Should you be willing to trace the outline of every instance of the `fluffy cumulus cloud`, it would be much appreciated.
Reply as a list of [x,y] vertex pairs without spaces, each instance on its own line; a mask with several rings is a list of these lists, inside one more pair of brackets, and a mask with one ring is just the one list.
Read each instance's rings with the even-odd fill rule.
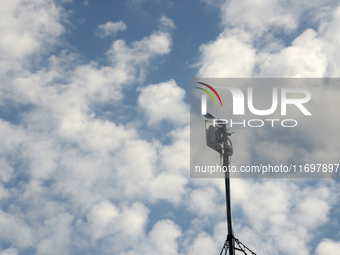
[[[166,254],[170,255],[218,253],[225,239],[224,189],[222,180],[189,180],[189,107],[185,100],[185,90],[172,78],[149,83],[137,89],[137,85],[145,81],[149,71],[171,52],[173,41],[171,30],[179,26],[166,16],[159,17],[158,29],[131,42],[120,39],[112,41],[105,53],[106,61],[85,61],[76,53],[62,49],[62,35],[67,30],[68,16],[73,14],[60,7],[58,2],[38,0],[25,1],[21,0],[1,2],[0,43],[0,104],[1,108],[0,131],[0,254]],[[337,34],[340,9],[331,1],[323,1],[295,3],[293,7],[283,1],[259,1],[256,6],[252,1],[206,1],[220,8],[223,30],[215,40],[202,44],[198,53],[200,57],[196,66],[198,75],[204,77],[277,76],[292,77],[337,75],[339,71],[338,54],[339,42]],[[259,254],[339,254],[339,241],[334,238],[324,239],[312,246],[318,236],[313,235],[326,225],[339,202],[339,188],[336,181],[260,180],[232,179],[236,236]],[[323,133],[322,149],[317,150],[317,138],[311,139],[312,155],[321,157],[326,154],[333,159],[339,159],[334,151],[339,151],[339,145]],[[280,33],[292,33],[304,22],[303,17],[311,17],[314,27],[304,29],[287,45],[275,37]],[[126,29],[124,21],[99,25],[98,32],[100,36],[114,35]],[[265,140],[259,135],[252,140],[260,141],[258,150],[268,146],[274,150],[281,149],[289,160],[290,147],[280,148],[277,142]],[[329,87],[319,94],[337,103],[336,88]],[[136,92],[136,103],[132,107],[123,103],[128,96],[126,90]],[[329,126],[329,134],[336,134],[337,128]],[[245,161],[252,161],[248,151],[243,156]],[[136,116],[132,121],[124,115]],[[315,109],[326,111],[314,104]],[[309,128],[307,134],[314,134]],[[165,126],[164,133],[159,130]],[[246,138],[239,138],[245,143]]]
[[[236,225],[236,229],[240,228],[239,234],[245,242],[253,245],[260,254],[270,251],[273,254],[310,254],[310,249],[308,244],[311,240],[313,235],[313,231],[324,224],[328,221],[331,208],[338,200],[333,195],[337,190],[333,182],[321,181],[316,188],[309,187],[303,188],[291,181],[283,180],[258,182],[239,180],[232,180],[235,184],[234,191],[234,199],[236,208],[241,207],[253,227],[252,229],[246,228]],[[263,241],[263,244],[256,243],[252,237],[260,235]],[[264,241],[270,239],[277,243],[275,246],[270,245]],[[249,192],[256,194],[250,198]]]
[[98,26],[97,33],[100,37],[105,37],[111,35],[116,35],[117,33],[117,32],[126,30],[127,27],[123,21],[115,22],[110,21],[106,23]]
[[63,26],[59,22],[63,17],[61,9],[54,4],[53,1],[42,1],[38,0],[34,1],[29,1],[16,0],[12,1],[1,1],[1,19],[2,21],[0,27],[0,49],[1,59],[0,64],[2,72],[9,71],[13,71],[13,68],[19,68],[25,57],[34,54],[39,54],[45,52],[53,45],[64,30]]
[[[254,76],[265,77],[337,77],[339,63],[334,58],[339,43],[336,35],[338,29],[336,25],[339,9],[335,1],[294,2],[290,4],[284,1],[262,1],[254,2],[246,1],[228,1],[220,5],[222,18],[225,29],[216,40],[201,46],[201,60],[198,64],[200,77],[250,77]],[[297,34],[288,45],[279,38],[282,33],[291,38],[291,34]],[[307,21],[312,27],[306,27],[299,33],[295,32]]]
[[201,77],[213,78],[218,77],[251,77],[253,68],[255,61],[255,50],[251,43],[251,36],[244,31],[234,30],[227,34],[221,34],[215,41],[205,44],[200,47],[201,55],[201,60],[198,64],[199,68],[198,76]]
[[327,16],[327,12],[331,11],[331,7],[336,6],[336,1],[329,0],[324,2],[320,0],[311,2],[303,1],[292,2],[275,0],[273,1],[262,0],[256,2],[248,0],[239,1],[233,0],[231,1],[224,1],[221,3],[222,17],[222,21],[225,26],[229,28],[233,27],[237,27],[255,34],[260,35],[268,31],[273,31],[282,30],[286,33],[289,33],[298,28],[304,17],[313,20],[309,23],[314,25],[314,22],[318,22]]
[[[63,30],[63,10],[51,1],[13,1],[2,5],[2,24],[10,24],[0,28],[2,41],[0,47],[2,63],[7,69],[2,68],[1,93],[1,104],[9,113],[0,121],[1,131],[1,196],[2,208],[0,215],[2,254],[16,254],[32,251],[36,254],[78,254],[92,249],[96,254],[95,247],[100,243],[101,254],[112,254],[112,246],[117,254],[130,250],[130,241],[144,238],[146,243],[144,249],[154,253],[165,252],[173,254],[178,250],[173,244],[180,233],[179,227],[171,221],[159,221],[148,233],[146,228],[149,210],[143,203],[167,200],[179,203],[184,193],[187,180],[183,175],[183,164],[173,164],[178,169],[173,172],[163,166],[171,156],[167,151],[187,151],[188,141],[183,144],[175,138],[183,133],[187,136],[187,128],[173,131],[173,142],[165,146],[142,139],[139,135],[136,127],[115,123],[95,112],[99,104],[116,107],[123,97],[122,86],[129,86],[145,77],[148,64],[158,57],[169,53],[171,45],[169,30],[174,26],[170,19],[162,17],[160,21],[160,30],[130,44],[122,40],[114,41],[107,51],[108,66],[100,66],[96,62],[80,63],[75,54],[64,51],[54,55],[47,54],[48,49],[56,43]],[[169,93],[174,94],[174,103],[181,102],[183,110],[188,107],[181,101],[183,91],[172,80]],[[113,25],[109,23],[101,29],[108,34],[124,29],[124,23]],[[160,235],[163,228],[169,229],[165,236]],[[169,247],[162,246],[164,239],[168,242]],[[39,67],[39,61],[43,61],[47,64]],[[175,192],[170,195],[170,190],[175,187]],[[157,157],[162,157],[161,162],[157,162]]]
[[1,252],[0,254],[3,255],[16,255],[18,254],[18,250],[14,248],[9,248],[11,249],[7,249],[2,251]]
[[141,93],[138,100],[138,103],[141,109],[144,111],[148,118],[150,125],[154,125],[164,120],[170,121],[176,124],[183,124],[187,123],[188,117],[188,107],[183,101],[185,93],[184,89],[178,87],[174,80],[170,80],[170,81],[159,84],[151,85],[141,89]]
[[327,239],[325,239],[319,244],[316,250],[316,255],[322,254],[326,254],[325,253],[334,255],[337,254],[340,250],[340,244],[339,242],[335,242],[331,240]]
[[[200,49],[201,55],[197,64],[199,77],[215,78],[244,77],[307,78],[338,77],[339,63],[336,59],[340,45],[337,36],[338,26],[335,25],[339,16],[339,4],[335,1],[319,1],[309,2],[301,1],[292,3],[285,1],[248,1],[206,1],[207,3],[220,7],[223,30],[216,39],[201,45]],[[241,180],[233,179],[234,210],[239,210],[248,217],[242,218],[242,224],[236,224],[236,233],[260,254],[306,254],[339,253],[337,230],[333,240],[326,239],[320,242],[317,247],[311,244],[314,231],[329,221],[329,215],[338,207],[337,182],[318,181],[318,184],[305,182],[264,180],[259,182],[250,180]],[[252,163],[254,156],[272,162],[288,162],[298,155],[306,162],[311,162],[316,159],[320,161],[339,161],[339,156],[334,154],[340,148],[333,142],[338,132],[332,129],[339,126],[340,120],[331,107],[323,108],[319,102],[332,102],[333,95],[338,98],[340,94],[337,85],[311,86],[312,95],[319,98],[313,101],[310,106],[313,110],[313,123],[325,123],[319,126],[323,138],[309,139],[316,135],[317,128],[309,122],[301,124],[306,132],[297,134],[294,139],[299,143],[310,141],[308,149],[297,150],[290,144],[280,141],[280,132],[275,132],[271,135],[264,135],[260,132],[254,132],[251,139],[256,146],[249,145],[253,153],[245,153],[241,156],[235,155],[235,161]],[[291,41],[282,41],[283,33]],[[205,193],[206,201],[210,201],[209,195]],[[274,246],[265,240],[273,240]],[[240,138],[235,137],[236,143],[240,142]],[[247,220],[252,227],[248,229]],[[245,147],[243,151],[250,150]],[[254,194],[250,199],[249,194]]]

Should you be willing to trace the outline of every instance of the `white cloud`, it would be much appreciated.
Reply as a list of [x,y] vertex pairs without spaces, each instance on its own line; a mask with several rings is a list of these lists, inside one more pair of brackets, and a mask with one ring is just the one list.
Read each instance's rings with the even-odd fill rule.
[[216,40],[200,46],[201,57],[199,62],[197,65],[199,69],[197,76],[205,78],[214,78],[237,77],[250,77],[252,74],[255,58],[256,51],[251,44],[251,35],[245,32],[235,30],[228,34],[221,33]]
[[[231,184],[233,196],[234,211],[241,207],[243,212],[246,216],[247,221],[251,222],[252,230],[245,228],[247,224],[243,218],[243,222],[236,224],[235,229],[236,237],[239,237],[241,241],[251,247],[257,253],[261,254],[269,251],[273,254],[309,254],[309,244],[312,234],[318,227],[327,222],[331,207],[337,202],[338,198],[333,196],[336,191],[336,184],[328,181],[320,181],[317,187],[303,187],[299,181],[294,181],[290,179],[286,180],[281,179],[277,180],[250,181],[239,179],[232,179]],[[257,241],[255,243],[252,236],[257,236]],[[269,240],[274,240],[275,246]],[[242,227],[237,224],[243,225]],[[263,240],[259,243],[258,241]]]
[[220,5],[223,25],[229,28],[237,27],[252,33],[255,35],[261,35],[268,31],[275,33],[279,32],[290,33],[298,28],[301,23],[308,19],[310,24],[314,25],[326,18],[331,13],[333,8],[337,5],[337,1],[331,0],[324,1],[320,0],[314,1],[298,1],[294,2],[273,0],[265,0],[257,1],[243,0],[239,1],[233,0],[231,1],[223,1],[223,3],[216,2],[215,4]]
[[90,225],[90,232],[93,239],[97,240],[104,237],[112,235],[119,235],[127,241],[132,241],[143,235],[145,226],[148,218],[149,211],[143,204],[139,203],[135,203],[130,206],[131,207],[123,206],[120,208],[108,201],[103,201],[93,206],[90,212],[87,217],[89,221]]
[[173,255],[178,254],[178,245],[176,239],[180,237],[181,231],[179,227],[170,220],[163,220],[156,223],[153,228],[150,232],[148,236],[148,242],[146,242],[146,245],[141,245],[141,254],[160,254]]
[[[268,77],[317,77],[332,76],[337,77],[338,71],[337,50],[339,42],[336,36],[338,20],[339,8],[335,1],[295,2],[289,5],[281,1],[266,1],[254,2],[245,0],[243,1],[225,1],[221,8],[224,30],[214,41],[201,45],[201,57],[198,63],[199,70],[197,76],[202,77],[249,77],[253,76]],[[302,21],[309,20],[313,28],[307,27],[292,40],[291,44],[286,47],[282,41],[278,40],[281,32],[290,34],[298,29]]]
[[[47,0],[48,1],[38,0],[32,1],[15,0],[11,1],[2,1],[1,10],[0,40],[0,53],[2,57],[2,61],[0,63],[2,72],[7,71],[14,67],[14,65],[22,64],[21,59],[35,53],[40,54],[46,52],[47,48],[56,42],[57,38],[64,31],[63,27],[60,23],[61,17],[61,9],[54,4],[53,1]],[[19,61],[21,62],[14,62],[14,60]]]
[[25,222],[25,220],[20,215],[10,214],[0,210],[0,226],[2,230],[0,234],[0,240],[10,243],[15,247],[21,248],[25,248],[29,247],[36,241],[31,229]]
[[[160,199],[179,202],[184,191],[183,187],[187,179],[176,173],[155,174],[155,163],[157,159],[157,146],[140,138],[134,126],[118,124],[102,116],[96,116],[95,109],[98,104],[116,107],[123,97],[122,86],[131,85],[142,79],[146,72],[148,64],[157,56],[168,54],[171,48],[171,37],[166,31],[171,25],[171,20],[163,18],[161,22],[161,30],[129,45],[122,41],[115,41],[107,55],[113,64],[108,66],[100,66],[94,62],[81,64],[77,55],[65,52],[46,58],[46,65],[34,71],[21,66],[21,72],[14,66],[8,65],[11,74],[2,76],[2,103],[26,109],[18,118],[18,124],[12,124],[5,120],[0,120],[2,142],[0,147],[1,159],[1,200],[14,206],[8,209],[11,213],[1,212],[0,226],[4,231],[0,238],[17,249],[34,248],[38,254],[61,254],[70,253],[70,249],[83,249],[96,246],[97,239],[116,240],[116,245],[124,238],[127,245],[133,236],[137,239],[147,235],[145,231],[149,211],[140,201],[127,204],[114,204],[111,199],[122,202],[128,199],[145,201],[146,194],[157,192],[154,196],[149,196],[149,200],[155,202]],[[30,2],[17,10],[9,11],[17,6],[13,1],[5,17],[16,11],[16,17],[11,17],[18,28],[14,36],[8,32],[9,38],[18,36],[25,27],[22,20],[34,25],[26,32],[31,44],[18,48],[0,42],[0,50],[16,59],[38,54],[56,40],[58,35],[64,30],[58,19],[64,13],[52,3],[41,1]],[[170,186],[161,185],[169,179],[173,179],[171,186],[178,185],[179,189],[177,196],[169,196]],[[112,242],[102,246],[103,254],[112,248]],[[122,252],[130,246],[117,246],[117,251]],[[141,176],[135,182],[131,182],[134,176]],[[35,16],[31,8],[36,9],[39,15]],[[12,183],[19,183],[23,184],[12,188]],[[178,227],[174,227],[175,237],[178,233]],[[117,117],[118,113],[112,110],[113,117]],[[151,249],[164,250],[163,246]],[[5,252],[17,252],[13,249]]]
[[167,145],[163,145],[160,151],[160,157],[162,169],[165,169],[170,172],[175,173],[180,173],[183,175],[187,175],[187,169],[189,164],[190,154],[190,129],[188,125],[183,128],[176,129],[171,132],[170,136],[172,140],[172,144]]
[[[271,1],[264,0],[255,2],[253,1],[245,0],[243,1],[226,1],[222,6],[222,19],[224,24],[229,27],[237,27],[253,31],[255,33],[260,33],[270,28],[284,27],[283,29],[290,31],[298,26],[298,22],[297,17],[290,7],[286,6],[286,3],[277,0]],[[262,15],[265,13],[267,15]]]
[[340,250],[340,242],[335,242],[331,240],[327,239],[324,239],[318,246],[316,250],[316,255],[326,254],[333,255],[339,254]]
[[0,252],[0,255],[16,255],[18,254],[18,250],[15,248],[9,248],[11,249],[7,249]]
[[[151,59],[156,56],[161,56],[169,53],[171,48],[171,38],[168,32],[161,31],[157,31],[149,36],[145,37],[140,41],[134,42],[131,47],[126,45],[125,41],[121,40],[114,41],[111,47],[107,53],[108,57],[115,69],[117,73],[121,74],[125,79],[125,80],[130,81],[135,76],[139,77],[142,81],[144,79],[146,71],[145,69],[148,65]],[[137,73],[137,67],[140,70]]]
[[[111,64],[102,66],[95,62],[81,63],[77,55],[64,52],[46,58],[43,66],[38,66],[39,59],[31,60],[29,56],[45,54],[47,49],[56,42],[64,29],[60,20],[66,13],[50,1],[4,1],[2,17],[5,25],[0,26],[0,32],[5,35],[0,43],[2,58],[1,94],[2,102],[22,110],[15,123],[10,123],[10,119],[0,121],[0,181],[1,201],[5,205],[0,212],[1,242],[7,245],[0,254],[21,254],[27,249],[34,249],[37,254],[71,254],[91,252],[103,254],[204,254],[216,252],[222,247],[225,232],[224,213],[224,193],[222,180],[188,180],[189,149],[188,106],[184,101],[184,90],[173,80],[152,84],[140,89],[138,105],[147,118],[143,120],[153,123],[166,121],[174,125],[166,135],[166,144],[154,137],[146,140],[134,122],[116,123],[124,96],[123,86],[134,86],[144,78],[149,66],[157,57],[169,54],[172,42],[169,30],[174,28],[173,22],[164,16],[160,19],[159,30],[130,45],[122,40],[115,40],[106,54]],[[235,226],[237,236],[249,246],[254,245],[254,251],[292,254],[298,246],[301,254],[307,254],[312,237],[312,232],[328,222],[329,213],[339,197],[337,183],[324,181],[317,185],[304,184],[300,187],[298,181],[278,180],[260,181],[236,179],[232,183],[235,216],[243,218]],[[252,76],[254,65],[259,64],[263,73],[271,68],[255,59],[261,54],[253,43],[254,35],[239,28],[222,32],[216,40],[202,46],[198,73],[203,76]],[[295,40],[291,48],[262,53],[263,58],[287,59],[285,67],[295,53],[300,55],[305,68],[292,71],[298,75],[325,72],[318,64],[335,52],[335,45],[328,53],[322,45],[336,27],[337,13],[317,30],[308,30]],[[260,29],[277,26],[293,29],[297,18],[292,19],[283,12],[278,13],[286,19],[271,18],[267,25],[264,19],[253,24]],[[150,208],[155,207],[160,200],[174,208],[184,214],[169,220],[167,214],[150,219]],[[325,240],[317,247],[317,254],[329,253],[338,249],[337,242]],[[277,150],[277,143],[264,140],[261,145]],[[109,117],[96,111],[99,105],[108,107]],[[252,150],[245,148],[241,159],[249,160]],[[251,139],[247,134],[238,140],[245,144]],[[188,221],[187,226],[179,226],[177,221]],[[316,63],[306,71],[308,61]],[[260,12],[267,9],[268,3],[259,8]],[[213,228],[213,235],[203,231]],[[336,59],[333,70],[337,70]]]
[[175,28],[175,25],[173,21],[165,16],[163,16],[159,19],[160,25],[160,29],[167,31],[168,31]]
[[71,239],[72,232],[71,228],[72,220],[75,218],[69,214],[60,214],[55,217],[48,219],[44,222],[44,226],[40,229],[38,235],[40,240],[37,246],[37,254],[54,254],[67,253],[68,247],[71,243],[72,237]]
[[[134,241],[127,239],[125,243],[117,243],[117,246],[126,246],[126,251],[116,251],[123,255],[131,255],[136,254],[140,255],[145,254],[160,254],[175,255],[179,254],[178,251],[178,245],[177,241],[181,234],[181,231],[178,225],[176,225],[173,221],[169,220],[159,220],[147,234],[138,240]],[[112,253],[112,249],[108,250],[106,254]],[[116,247],[113,249],[116,250]]]
[[183,196],[185,196],[187,191],[185,187],[188,182],[187,178],[181,175],[169,173],[162,173],[151,179],[148,188],[151,201],[164,200],[169,201],[175,204],[181,203]]
[[291,46],[283,49],[279,52],[274,54],[268,53],[259,54],[259,66],[260,72],[258,75],[262,77],[310,77],[308,78],[317,77],[322,77],[325,75],[327,66],[327,58],[323,51],[325,44],[322,40],[319,39],[315,31],[311,29],[308,29],[294,40]]
[[264,161],[269,163],[270,164],[274,165],[287,164],[288,166],[289,162],[291,162],[293,154],[293,145],[287,145],[280,143],[272,141],[267,141],[263,142],[259,141],[256,145],[255,150],[255,157],[260,157],[264,159]]
[[116,35],[117,33],[117,32],[126,30],[127,27],[123,21],[115,22],[110,21],[106,23],[98,26],[97,31],[98,36],[103,37],[101,38],[106,37],[112,35]]
[[188,121],[188,107],[183,101],[185,93],[183,89],[178,86],[174,80],[170,80],[170,81],[157,84],[148,85],[147,87],[139,89],[141,93],[138,99],[138,104],[140,108],[144,111],[148,118],[148,125],[152,126],[155,125],[157,126],[162,120],[166,120],[176,124],[186,124]]
[[[216,245],[212,237],[206,233],[203,232],[199,234],[192,244],[190,249],[187,252],[187,254],[194,255],[215,254],[218,254],[219,251],[217,250]],[[222,247],[223,243],[221,246]]]
[[210,187],[204,187],[206,188],[197,189],[190,191],[189,206],[190,210],[199,215],[208,215],[210,216],[215,215],[215,216],[224,210],[224,206],[219,205],[218,197],[219,197],[217,193],[214,188]]

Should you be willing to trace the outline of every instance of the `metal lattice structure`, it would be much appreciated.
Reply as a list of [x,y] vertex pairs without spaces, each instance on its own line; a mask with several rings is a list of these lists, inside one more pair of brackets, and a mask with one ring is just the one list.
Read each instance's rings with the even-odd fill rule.
[[[232,133],[228,132],[227,123],[220,122],[214,118],[209,112],[206,116],[209,120],[205,120],[207,146],[220,153],[221,158],[223,163],[223,168],[230,169],[230,162],[233,151],[232,143],[229,137],[230,137]],[[232,218],[231,204],[230,185],[230,175],[228,169],[225,173],[225,180],[226,200],[227,228],[228,234],[226,240],[220,253],[220,255],[224,254],[235,255],[235,251],[239,251],[245,254],[257,255],[256,254],[234,237],[233,231]],[[235,242],[236,243],[238,247],[235,246]]]
[[[237,251],[239,251],[246,255],[256,255],[255,253],[242,243],[237,239],[234,237],[232,237],[234,242],[236,243],[238,247],[235,247],[234,245],[234,250]],[[229,243],[228,236],[221,251],[219,255],[226,255],[228,251],[229,247]]]

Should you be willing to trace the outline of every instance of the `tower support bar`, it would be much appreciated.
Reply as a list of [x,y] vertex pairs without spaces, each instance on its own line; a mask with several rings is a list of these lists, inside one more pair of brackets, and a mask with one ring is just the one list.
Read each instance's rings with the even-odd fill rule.
[[228,169],[225,173],[225,182],[226,202],[227,224],[228,235],[227,238],[229,253],[229,255],[235,255],[235,246],[233,230],[232,219],[231,201],[230,180],[230,175],[229,170],[230,160],[232,153],[232,146],[230,151],[230,146],[228,146],[228,139],[227,124],[223,125],[223,143],[222,147],[223,147],[222,151],[223,163],[224,169]]
[[[227,170],[225,173],[225,183],[226,199],[226,203],[227,223],[228,234],[227,238],[229,251],[229,255],[235,255],[235,246],[233,230],[232,221],[231,201],[230,190],[230,178],[229,173]],[[225,168],[228,169],[230,160],[230,156],[224,154],[223,157],[223,165],[227,167]]]

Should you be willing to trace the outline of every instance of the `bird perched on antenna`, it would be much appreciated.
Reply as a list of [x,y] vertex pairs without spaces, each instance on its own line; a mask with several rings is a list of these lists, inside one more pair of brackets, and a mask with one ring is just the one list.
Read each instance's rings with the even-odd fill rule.
[[208,113],[204,115],[207,119],[216,119],[212,114]]

